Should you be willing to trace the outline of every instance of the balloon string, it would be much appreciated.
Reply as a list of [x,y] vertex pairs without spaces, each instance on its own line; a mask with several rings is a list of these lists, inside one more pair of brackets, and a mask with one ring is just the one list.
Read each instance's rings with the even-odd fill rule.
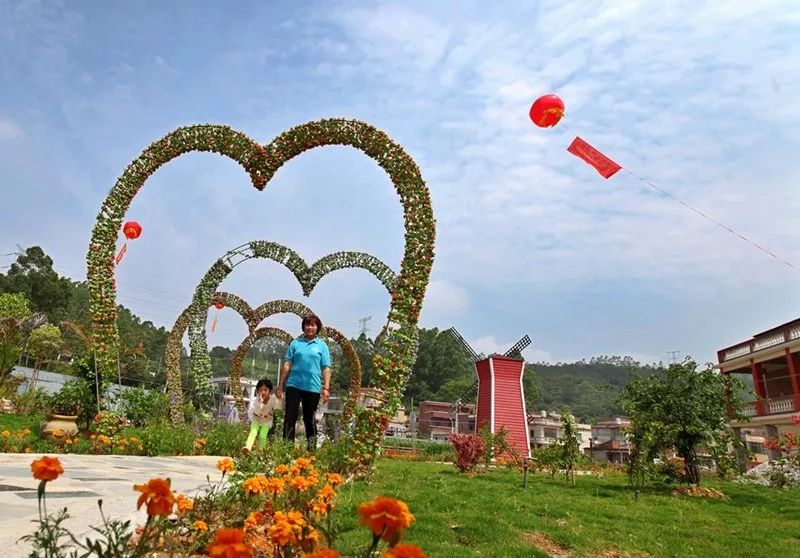
[[700,210],[692,206],[648,180],[622,166],[623,170],[632,176],[682,205],[691,211],[704,218],[768,255],[796,271],[800,271],[800,269],[784,258],[779,256],[770,250],[747,237],[721,222],[717,220]]
[[[634,172],[617,162],[623,170],[640,181],[680,204],[696,214],[700,216],[773,258],[800,273],[800,269],[791,262],[768,249],[700,210],[694,207],[647,179]],[[578,134],[570,126],[560,123],[559,125],[563,127],[572,133]]]

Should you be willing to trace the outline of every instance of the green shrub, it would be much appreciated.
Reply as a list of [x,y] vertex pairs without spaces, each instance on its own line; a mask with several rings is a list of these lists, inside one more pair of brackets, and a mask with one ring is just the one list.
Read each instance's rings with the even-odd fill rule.
[[343,435],[335,442],[326,439],[316,452],[318,463],[321,470],[342,474],[348,474],[350,467],[349,458],[353,449],[353,439],[348,435]]
[[205,450],[207,455],[230,456],[238,455],[241,451],[245,444],[247,433],[245,425],[239,422],[213,421],[209,427],[205,434],[206,443]]
[[15,393],[11,395],[11,400],[14,407],[18,412],[22,412],[33,415],[42,415],[50,413],[50,404],[52,397],[45,392],[42,388],[36,388],[35,390],[19,395]]
[[194,451],[194,442],[195,436],[190,428],[174,426],[165,421],[154,421],[141,431],[141,438],[144,455],[150,456],[165,455],[193,455]]
[[157,391],[147,391],[142,388],[138,387],[132,389],[123,391],[120,397],[120,406],[126,418],[135,426],[145,426],[148,422],[166,420],[169,412],[169,400],[168,395]]

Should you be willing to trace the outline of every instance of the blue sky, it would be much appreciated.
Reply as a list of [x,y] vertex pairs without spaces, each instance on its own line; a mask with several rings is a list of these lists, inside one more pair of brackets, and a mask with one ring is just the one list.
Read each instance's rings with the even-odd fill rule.
[[[592,2],[530,2],[486,3],[240,2],[230,6],[209,2],[0,2],[0,170],[3,192],[0,253],[39,243],[55,260],[60,272],[75,279],[85,278],[85,253],[98,207],[125,166],[149,144],[177,126],[203,122],[228,124],[263,142],[301,121],[338,116],[363,119],[385,130],[417,160],[430,189],[438,225],[435,267],[420,324],[456,328],[480,351],[502,350],[527,332],[534,340],[528,360],[568,361],[603,354],[628,354],[645,361],[666,360],[673,349],[705,362],[720,348],[798,316],[798,274],[622,172],[607,182],[565,149],[577,133],[625,166],[800,266],[797,240],[800,128],[800,7],[796,2]],[[335,250],[369,251],[397,270],[402,252],[402,208],[386,176],[367,157],[344,147],[307,152],[282,169],[264,192],[256,191],[234,163],[209,154],[189,154],[159,170],[137,196],[127,216],[145,227],[118,270],[119,300],[145,319],[170,327],[207,268],[229,249],[254,239],[274,240],[293,246],[310,262]],[[355,336],[359,317],[370,316],[373,335],[385,320],[389,298],[377,281],[353,269],[325,278],[306,302],[327,322]],[[256,304],[276,298],[303,298],[289,272],[271,262],[250,261],[238,267],[222,286]],[[564,126],[541,131],[526,116],[534,97],[555,90],[568,104]],[[246,333],[242,321],[227,309],[208,343],[236,346]],[[297,330],[296,319],[280,316],[269,323]]]

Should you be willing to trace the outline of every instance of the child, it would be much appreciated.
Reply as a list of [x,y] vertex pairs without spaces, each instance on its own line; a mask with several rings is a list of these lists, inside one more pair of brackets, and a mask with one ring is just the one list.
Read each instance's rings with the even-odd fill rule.
[[246,456],[252,448],[257,435],[259,439],[259,448],[266,448],[267,435],[272,425],[274,412],[276,409],[281,408],[281,402],[275,396],[271,394],[273,385],[270,379],[262,379],[257,382],[255,394],[251,400],[248,409],[248,416],[251,422],[250,431],[243,452]]

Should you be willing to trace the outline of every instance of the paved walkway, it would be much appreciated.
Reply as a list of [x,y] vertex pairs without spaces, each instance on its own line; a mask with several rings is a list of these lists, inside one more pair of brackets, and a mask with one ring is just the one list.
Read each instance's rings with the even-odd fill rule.
[[[103,509],[107,517],[129,519],[138,524],[143,524],[146,519],[144,509],[137,511],[135,506],[139,493],[133,491],[133,484],[143,483],[154,477],[169,477],[174,490],[192,495],[198,489],[207,485],[206,476],[210,474],[212,481],[219,478],[215,465],[219,458],[211,456],[172,457],[58,455],[66,472],[58,479],[47,484],[48,511],[52,512],[66,506],[72,516],[65,524],[81,540],[91,533],[91,526],[102,523],[97,503],[98,499],[103,499]],[[36,487],[39,483],[31,475],[30,463],[42,454],[0,454],[0,547],[7,558],[22,558],[28,555],[29,547],[17,539],[35,530],[33,521],[38,519]]]

